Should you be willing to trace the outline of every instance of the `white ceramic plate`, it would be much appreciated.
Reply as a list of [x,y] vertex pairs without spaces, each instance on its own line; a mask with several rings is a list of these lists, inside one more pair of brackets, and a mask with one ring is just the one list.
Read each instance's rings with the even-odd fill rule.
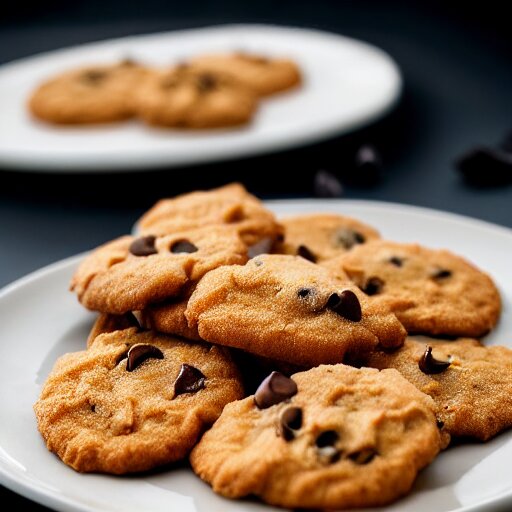
[[[0,390],[0,482],[25,496],[61,511],[178,512],[268,512],[276,509],[251,501],[230,501],[217,496],[185,467],[145,476],[123,477],[77,474],[47,451],[37,429],[32,406],[46,377],[57,357],[66,352],[82,349],[94,316],[80,307],[75,297],[67,291],[69,279],[81,257],[77,256],[47,267],[9,286],[0,293]],[[512,230],[450,214],[412,207],[361,201],[310,201],[273,202],[268,205],[280,215],[312,211],[331,211],[354,216],[379,228],[384,237],[407,242],[418,241],[430,247],[446,247],[466,256],[482,268],[490,272],[500,287],[504,301],[503,316],[498,328],[486,339],[489,344],[512,345],[512,317],[510,309],[512,294],[512,268],[509,257],[512,252]],[[485,444],[472,444],[451,449],[443,453],[419,477],[410,496],[383,510],[406,512],[512,510],[512,478],[510,470],[512,455],[512,432],[508,432]]]
[[[402,81],[397,67],[386,53],[365,43],[333,34],[311,30],[254,25],[227,25],[218,27],[122,38],[39,55],[0,67],[0,167],[21,170],[67,172],[78,171],[92,172],[167,167],[241,157],[303,145],[352,130],[374,120],[389,110],[399,96]],[[151,65],[166,66],[203,52],[246,50],[273,56],[289,56],[299,64],[304,74],[304,85],[300,89],[278,95],[264,101],[253,123],[244,128],[190,132],[149,128],[135,121],[121,124],[90,127],[55,127],[32,120],[25,106],[31,91],[42,81],[55,74],[81,65],[115,61],[129,56]]]

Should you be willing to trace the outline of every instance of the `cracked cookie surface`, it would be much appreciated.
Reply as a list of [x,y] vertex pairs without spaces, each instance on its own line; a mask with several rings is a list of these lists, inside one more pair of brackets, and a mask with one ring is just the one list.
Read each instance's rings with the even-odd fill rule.
[[349,281],[342,283],[331,277],[325,269],[300,257],[281,255],[262,255],[252,259],[244,266],[226,266],[208,273],[198,284],[188,303],[185,314],[190,328],[197,328],[200,337],[213,343],[235,347],[268,358],[306,366],[342,362],[346,356],[363,354],[374,349],[379,344],[388,347],[400,347],[405,337],[405,330],[395,316],[386,308],[371,304],[362,292]]
[[409,491],[418,471],[431,462],[440,449],[440,436],[433,411],[434,403],[394,370],[355,369],[344,365],[323,366],[292,375],[291,379],[274,374],[264,381],[254,396],[227,405],[219,419],[194,449],[190,458],[194,471],[204,480],[211,484],[215,492],[231,498],[236,498],[254,494],[269,503],[286,507],[315,508],[344,508],[385,505]]
[[151,332],[140,332],[135,328],[99,335],[87,351],[66,354],[58,360],[43,387],[40,397],[34,406],[40,431],[47,444],[48,449],[55,452],[66,464],[81,472],[102,472],[118,474],[141,471],[182,459],[186,456],[204,430],[216,420],[226,403],[241,398],[243,394],[239,373],[226,350],[200,343],[186,343],[178,339]]

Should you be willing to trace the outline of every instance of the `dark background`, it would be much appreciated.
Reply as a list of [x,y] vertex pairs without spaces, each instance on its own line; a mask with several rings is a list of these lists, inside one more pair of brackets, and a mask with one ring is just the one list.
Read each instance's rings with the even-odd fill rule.
[[[498,145],[512,129],[512,40],[506,2],[486,1],[476,5],[439,2],[409,2],[317,0],[243,1],[171,1],[57,0],[35,1],[20,0],[3,4],[0,19],[0,64],[48,50],[107,38],[230,22],[264,22],[317,28],[359,38],[379,46],[391,54],[401,67],[405,84],[403,98],[393,113],[377,124],[353,134],[307,148],[230,163],[189,168],[186,172],[174,169],[128,174],[77,175],[23,174],[0,169],[0,287],[41,266],[82,251],[129,231],[133,222],[156,198],[199,187],[207,188],[236,178],[262,197],[312,197],[314,172],[324,168],[344,178],[344,197],[392,201],[449,210],[512,227],[512,185],[476,186],[463,180],[453,165],[454,160],[476,144]],[[357,148],[370,142],[384,157],[379,182],[353,184],[349,178]],[[0,487],[0,500],[21,506],[29,503]],[[481,165],[482,176],[488,173],[487,165]]]

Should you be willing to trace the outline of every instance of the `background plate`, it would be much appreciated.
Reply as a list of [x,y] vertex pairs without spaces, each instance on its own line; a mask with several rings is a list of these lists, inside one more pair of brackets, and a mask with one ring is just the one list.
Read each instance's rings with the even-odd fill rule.
[[[311,30],[258,25],[227,25],[218,27],[122,38],[51,52],[2,66],[0,73],[0,166],[18,170],[68,172],[72,171],[93,172],[168,167],[241,157],[303,145],[352,130],[372,121],[389,110],[400,94],[401,80],[398,68],[388,55],[371,45],[337,35]],[[82,65],[116,61],[128,57],[153,65],[170,65],[202,52],[245,50],[276,56],[289,56],[298,62],[304,74],[304,84],[302,88],[265,100],[252,124],[239,129],[185,132],[149,128],[135,121],[120,124],[89,127],[55,127],[32,120],[25,106],[31,91],[42,81],[56,73]]]
[[[0,384],[0,482],[23,495],[59,510],[85,511],[210,512],[268,512],[276,509],[251,501],[230,501],[217,496],[184,466],[159,473],[130,477],[78,474],[66,466],[47,450],[38,432],[32,406],[46,377],[58,356],[66,352],[83,349],[94,316],[80,306],[73,294],[67,292],[69,279],[82,256],[78,256],[50,266],[12,284],[0,293],[1,361]],[[417,241],[431,247],[445,247],[460,253],[490,273],[497,283],[503,296],[503,315],[500,324],[486,340],[487,344],[503,344],[512,347],[512,316],[510,310],[512,294],[512,267],[509,262],[512,251],[512,231],[479,221],[445,213],[413,207],[361,201],[310,201],[270,201],[269,206],[279,215],[319,211],[331,211],[354,216],[377,227],[385,238],[410,242]],[[454,448],[443,453],[419,477],[411,494],[395,504],[382,510],[400,512],[512,510],[512,478],[509,473],[512,456],[512,431],[484,444],[471,444]]]

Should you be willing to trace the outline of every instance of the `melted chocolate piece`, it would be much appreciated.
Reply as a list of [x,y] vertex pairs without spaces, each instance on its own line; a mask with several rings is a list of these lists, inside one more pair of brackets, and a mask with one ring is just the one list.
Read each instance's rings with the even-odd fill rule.
[[296,383],[291,379],[279,372],[274,371],[263,380],[254,395],[254,400],[257,407],[261,409],[265,409],[288,399],[295,395],[298,391]]
[[316,255],[306,246],[304,245],[299,245],[298,249],[297,250],[297,255],[302,257],[305,259],[314,263],[316,263],[317,259]]
[[180,372],[174,384],[175,397],[181,394],[190,393],[194,393],[205,387],[206,376],[201,371],[193,366],[184,363],[181,366]]
[[299,430],[302,426],[302,421],[303,415],[301,407],[289,407],[284,409],[280,416],[280,433],[286,441],[290,441],[294,439],[297,430]]
[[435,359],[432,354],[432,347],[427,345],[425,352],[419,361],[419,367],[422,372],[426,374],[438,374],[443,372],[452,364],[448,361],[444,361]]
[[384,281],[377,277],[370,277],[366,282],[361,290],[365,293],[370,296],[375,295],[381,292],[384,285]]
[[157,359],[163,359],[164,355],[161,350],[157,347],[149,344],[134,344],[129,350],[127,356],[127,361],[126,370],[130,372],[133,371],[141,365],[145,361],[150,358]]
[[343,317],[351,321],[358,322],[361,320],[362,316],[361,306],[359,300],[355,294],[355,293],[350,290],[345,290],[339,295],[336,293],[331,294],[326,304],[326,308],[331,310]]
[[155,247],[156,236],[151,235],[146,236],[138,238],[134,240],[131,244],[129,248],[130,253],[136,256],[147,256],[158,253]]
[[198,247],[188,240],[184,239],[174,242],[171,246],[169,251],[175,254],[188,253],[193,253],[198,251]]

